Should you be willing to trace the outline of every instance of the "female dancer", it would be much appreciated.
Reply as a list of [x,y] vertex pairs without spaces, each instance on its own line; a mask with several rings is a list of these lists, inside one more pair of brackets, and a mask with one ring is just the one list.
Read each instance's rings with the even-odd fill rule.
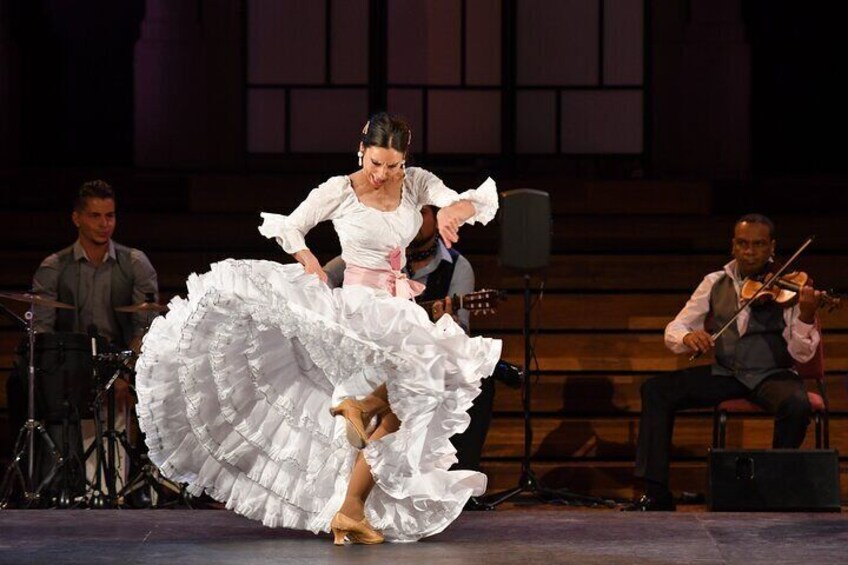
[[[351,175],[333,177],[315,189],[290,216],[265,214],[260,233],[276,240],[299,264],[227,260],[212,265],[209,273],[188,277],[188,299],[174,298],[168,316],[158,319],[147,334],[137,366],[138,414],[153,460],[167,478],[186,483],[191,494],[206,492],[237,512],[271,526],[334,532],[336,544],[415,540],[441,531],[457,517],[468,498],[485,492],[486,476],[472,471],[447,471],[456,459],[448,438],[468,427],[467,409],[500,356],[501,342],[484,337],[469,338],[448,315],[434,324],[411,299],[421,289],[402,275],[405,248],[420,228],[422,205],[439,205],[438,228],[447,245],[457,241],[460,224],[491,221],[497,209],[497,193],[493,181],[459,195],[426,170],[404,166],[411,133],[404,120],[378,113],[364,127],[358,153],[361,169]],[[318,261],[305,244],[304,234],[324,219],[333,221],[347,266],[343,289],[329,290]]]

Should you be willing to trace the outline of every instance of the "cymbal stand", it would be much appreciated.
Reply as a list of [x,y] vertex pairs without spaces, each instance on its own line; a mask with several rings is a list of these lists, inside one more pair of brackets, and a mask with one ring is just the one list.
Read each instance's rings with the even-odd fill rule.
[[[28,392],[27,419],[17,436],[12,460],[7,467],[0,488],[0,509],[8,507],[16,481],[22,491],[24,504],[28,507],[38,503],[43,490],[53,479],[64,463],[64,459],[41,422],[35,420],[35,382],[34,349],[35,341],[34,316],[34,306],[32,302],[29,309],[25,314],[28,337],[29,352],[28,357]],[[43,441],[49,452],[52,459],[50,470],[38,485],[34,485],[35,469],[35,443],[36,435]],[[26,453],[26,474],[21,467],[21,463]]]

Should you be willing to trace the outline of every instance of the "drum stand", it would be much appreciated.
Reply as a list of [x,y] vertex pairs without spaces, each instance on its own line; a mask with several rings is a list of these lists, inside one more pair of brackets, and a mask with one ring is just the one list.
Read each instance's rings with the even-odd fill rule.
[[[161,476],[156,466],[147,458],[146,454],[138,454],[140,468],[119,493],[119,498],[124,499],[147,486],[156,494],[156,499],[151,501],[150,508],[159,508],[182,502],[187,508],[193,508],[190,496],[186,493],[185,488]],[[164,499],[166,494],[166,489],[180,497],[173,502],[163,503],[159,502]]]
[[[117,488],[117,451],[119,442],[127,454],[132,454],[132,449],[127,440],[125,432],[116,430],[116,402],[114,385],[124,367],[119,366],[106,384],[101,389],[99,380],[101,357],[95,352],[93,356],[93,381],[96,388],[96,393],[91,405],[95,426],[95,439],[83,455],[85,461],[94,453],[96,462],[94,482],[91,486],[93,492],[90,503],[93,508],[111,508],[119,505],[119,494]],[[106,405],[106,428],[103,427],[102,410],[105,395]]]
[[[90,505],[95,508],[108,508],[125,506],[130,496],[148,486],[156,495],[156,500],[151,502],[151,507],[165,506],[159,502],[166,498],[166,489],[180,496],[178,500],[191,507],[189,499],[181,486],[160,476],[158,470],[144,454],[130,444],[128,433],[131,423],[128,416],[125,423],[125,429],[120,431],[116,430],[116,401],[114,384],[123,372],[132,370],[123,363],[132,357],[132,352],[124,352],[117,354],[108,354],[95,357],[95,386],[99,386],[97,363],[103,363],[102,358],[110,358],[121,362],[103,388],[98,390],[92,403],[95,425],[95,440],[83,456],[85,460],[94,453],[96,460],[96,476],[91,486],[93,493]],[[117,490],[117,462],[119,445],[126,452],[128,467],[136,472]],[[106,406],[106,426],[104,430],[101,412],[105,396]]]
[[[42,490],[50,484],[59,470],[64,464],[64,459],[41,422],[35,420],[35,378],[34,355],[35,336],[34,323],[34,304],[30,302],[30,307],[25,315],[29,346],[28,365],[28,393],[27,420],[18,433],[12,459],[6,469],[0,488],[0,510],[8,507],[16,483],[20,486],[23,497],[23,503],[27,508],[40,502]],[[34,485],[35,469],[35,443],[36,437],[40,438],[49,452],[52,459],[50,470],[38,485]],[[21,462],[26,453],[26,474],[21,467]]]
[[[188,508],[193,508],[195,504],[184,486],[163,477],[156,466],[150,461],[145,450],[138,447],[130,447],[126,432],[121,438],[129,455],[129,470],[134,468],[135,472],[118,494],[118,499],[125,502],[135,493],[141,494],[143,488],[149,488],[155,499],[151,495],[149,506],[153,508],[160,508],[173,505],[182,504]],[[168,494],[167,490],[179,497],[165,503]],[[128,418],[127,425],[127,431],[131,423]]]

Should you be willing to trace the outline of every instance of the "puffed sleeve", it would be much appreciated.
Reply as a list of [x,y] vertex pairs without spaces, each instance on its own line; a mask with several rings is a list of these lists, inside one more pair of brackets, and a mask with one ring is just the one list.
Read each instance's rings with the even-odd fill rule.
[[344,192],[346,185],[345,177],[334,177],[312,190],[304,201],[288,216],[264,212],[260,214],[264,221],[258,229],[261,234],[270,239],[275,239],[278,243],[287,253],[292,254],[307,248],[305,241],[305,236],[314,226],[323,221],[336,218],[345,196]]
[[478,188],[469,190],[459,193],[447,187],[442,180],[432,173],[423,169],[415,168],[413,173],[419,206],[432,205],[443,208],[460,200],[469,200],[474,204],[475,214],[464,223],[471,224],[478,222],[486,224],[494,218],[498,208],[498,196],[495,182],[489,177]]

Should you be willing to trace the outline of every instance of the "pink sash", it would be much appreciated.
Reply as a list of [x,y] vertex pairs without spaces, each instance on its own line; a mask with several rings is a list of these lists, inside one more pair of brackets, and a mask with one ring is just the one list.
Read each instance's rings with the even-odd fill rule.
[[391,269],[375,269],[351,265],[346,266],[344,277],[344,284],[362,285],[385,290],[394,296],[406,299],[412,299],[424,291],[425,285],[409,279],[406,274],[400,272],[400,248],[395,248],[388,257]]

